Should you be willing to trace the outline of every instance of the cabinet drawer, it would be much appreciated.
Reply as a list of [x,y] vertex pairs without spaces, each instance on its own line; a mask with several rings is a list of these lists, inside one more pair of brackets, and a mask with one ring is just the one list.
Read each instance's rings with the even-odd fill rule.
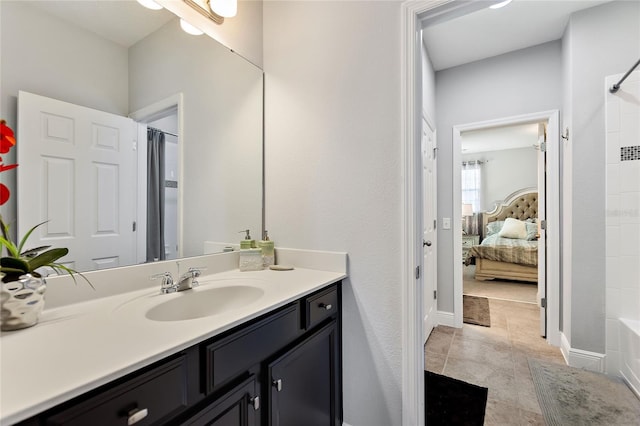
[[321,322],[325,319],[337,313],[338,307],[338,293],[337,286],[333,286],[328,289],[317,294],[311,295],[304,299],[305,305],[306,320],[304,325],[306,329],[310,328]]
[[[46,425],[70,425],[68,426],[131,424],[148,425],[164,423],[187,406],[186,357],[182,356],[162,365],[88,399],[46,419]],[[138,422],[128,423],[128,419],[134,419],[139,418]]]
[[214,343],[204,346],[205,374],[205,390],[208,394],[221,385],[236,377],[282,348],[295,339],[301,332],[299,326],[300,322],[299,305],[296,303],[256,323],[246,327]]

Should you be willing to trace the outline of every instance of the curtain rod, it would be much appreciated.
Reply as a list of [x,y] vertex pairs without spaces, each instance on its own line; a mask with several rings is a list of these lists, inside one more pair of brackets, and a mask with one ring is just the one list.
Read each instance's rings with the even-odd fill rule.
[[146,127],[149,129],[150,129],[158,131],[167,135],[172,135],[170,136],[179,137],[177,136],[179,135],[168,132],[162,130],[154,127],[148,126]]
[[618,83],[615,84],[608,90],[612,93],[616,93],[619,89],[621,85],[624,81],[640,64],[640,58],[631,68],[621,79]]
[[472,165],[476,164],[481,165],[488,161],[487,159],[486,161],[480,160],[471,160],[469,161],[464,161],[463,160],[462,165],[468,165],[466,164]]

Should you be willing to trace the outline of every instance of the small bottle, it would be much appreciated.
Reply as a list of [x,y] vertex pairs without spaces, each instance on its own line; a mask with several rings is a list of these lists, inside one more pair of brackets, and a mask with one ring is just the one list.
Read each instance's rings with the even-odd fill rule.
[[264,266],[267,267],[274,265],[275,261],[274,248],[274,242],[269,239],[267,230],[265,230],[263,239],[258,244],[262,251],[262,255]]
[[240,248],[243,249],[256,248],[256,241],[251,238],[249,229],[242,231],[240,231],[240,233],[245,232],[246,234],[245,239],[240,242]]

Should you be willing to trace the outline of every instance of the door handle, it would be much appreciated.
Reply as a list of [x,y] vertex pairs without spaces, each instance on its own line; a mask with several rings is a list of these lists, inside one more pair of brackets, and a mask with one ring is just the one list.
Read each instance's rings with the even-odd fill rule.
[[432,242],[428,240],[427,241],[423,241],[423,246],[427,246],[428,247],[432,246]]
[[272,382],[272,384],[276,389],[279,393],[282,389],[282,381],[281,379],[277,379]]
[[253,407],[255,411],[259,410],[260,406],[260,397],[258,396],[254,396],[256,397],[250,398],[250,402]]

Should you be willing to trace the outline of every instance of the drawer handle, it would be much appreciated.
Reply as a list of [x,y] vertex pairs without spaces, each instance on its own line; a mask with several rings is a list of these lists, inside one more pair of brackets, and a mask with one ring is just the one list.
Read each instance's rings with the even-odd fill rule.
[[319,307],[324,309],[327,310],[327,311],[332,309],[332,305],[330,304],[319,303],[318,305]]
[[250,399],[250,403],[252,404],[255,411],[259,410],[260,406],[260,397],[258,396],[256,396]]
[[272,384],[276,389],[278,392],[282,391],[282,379],[277,379],[272,382]]
[[135,424],[137,423],[148,416],[148,410],[147,408],[141,409],[137,409],[137,408],[130,411],[129,410],[128,416],[128,420],[127,424],[130,426]]

